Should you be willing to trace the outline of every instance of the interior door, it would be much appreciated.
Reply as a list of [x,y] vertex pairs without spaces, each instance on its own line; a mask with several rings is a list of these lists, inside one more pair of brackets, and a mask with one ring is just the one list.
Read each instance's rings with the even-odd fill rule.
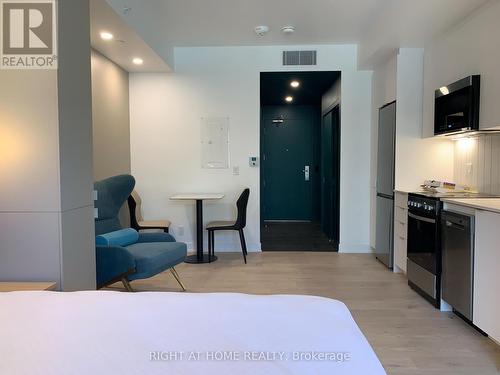
[[286,119],[282,122],[275,122],[271,119],[263,119],[264,123],[262,139],[263,149],[262,165],[263,171],[262,180],[263,198],[263,219],[268,221],[279,220],[311,221],[313,213],[312,196],[312,185],[311,181],[313,170],[313,133],[312,124],[307,120]]
[[338,244],[340,239],[339,228],[340,204],[339,198],[340,188],[340,123],[339,108],[337,107],[323,117],[321,137],[321,223],[322,229],[329,239],[333,240]]
[[333,148],[332,138],[333,136],[333,116],[331,111],[323,117],[321,137],[321,188],[322,192],[321,209],[321,224],[323,232],[326,234],[328,238],[331,238],[333,234],[333,211],[333,195],[332,186],[333,172],[332,168]]

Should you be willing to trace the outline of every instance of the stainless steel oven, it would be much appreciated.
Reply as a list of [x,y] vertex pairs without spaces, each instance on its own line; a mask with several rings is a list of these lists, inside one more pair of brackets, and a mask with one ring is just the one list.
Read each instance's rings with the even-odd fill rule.
[[439,199],[410,194],[408,201],[408,244],[407,242],[408,256],[407,273],[409,285],[416,291],[430,301],[434,306],[439,307],[440,303],[441,250],[440,237],[440,217],[441,203]]

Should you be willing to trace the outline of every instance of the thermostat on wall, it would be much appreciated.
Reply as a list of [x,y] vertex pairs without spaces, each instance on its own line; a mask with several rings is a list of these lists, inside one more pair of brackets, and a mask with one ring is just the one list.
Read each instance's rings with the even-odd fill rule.
[[249,159],[249,163],[250,167],[257,167],[259,163],[258,157],[252,156],[250,156]]

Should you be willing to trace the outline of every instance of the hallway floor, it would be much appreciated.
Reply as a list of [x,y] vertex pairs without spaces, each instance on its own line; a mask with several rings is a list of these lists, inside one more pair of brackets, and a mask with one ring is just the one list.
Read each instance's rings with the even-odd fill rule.
[[263,251],[303,251],[308,248],[308,251],[337,251],[338,247],[328,239],[321,229],[320,223],[316,222],[265,222],[261,229],[261,245]]

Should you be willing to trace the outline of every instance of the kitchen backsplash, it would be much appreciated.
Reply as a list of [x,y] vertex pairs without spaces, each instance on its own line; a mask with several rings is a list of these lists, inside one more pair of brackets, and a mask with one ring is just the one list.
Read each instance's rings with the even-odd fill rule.
[[500,134],[493,134],[491,135],[483,135],[472,138],[466,138],[455,141],[454,164],[454,179],[457,184],[461,184],[468,185],[476,189],[480,192],[494,194],[500,194]]

